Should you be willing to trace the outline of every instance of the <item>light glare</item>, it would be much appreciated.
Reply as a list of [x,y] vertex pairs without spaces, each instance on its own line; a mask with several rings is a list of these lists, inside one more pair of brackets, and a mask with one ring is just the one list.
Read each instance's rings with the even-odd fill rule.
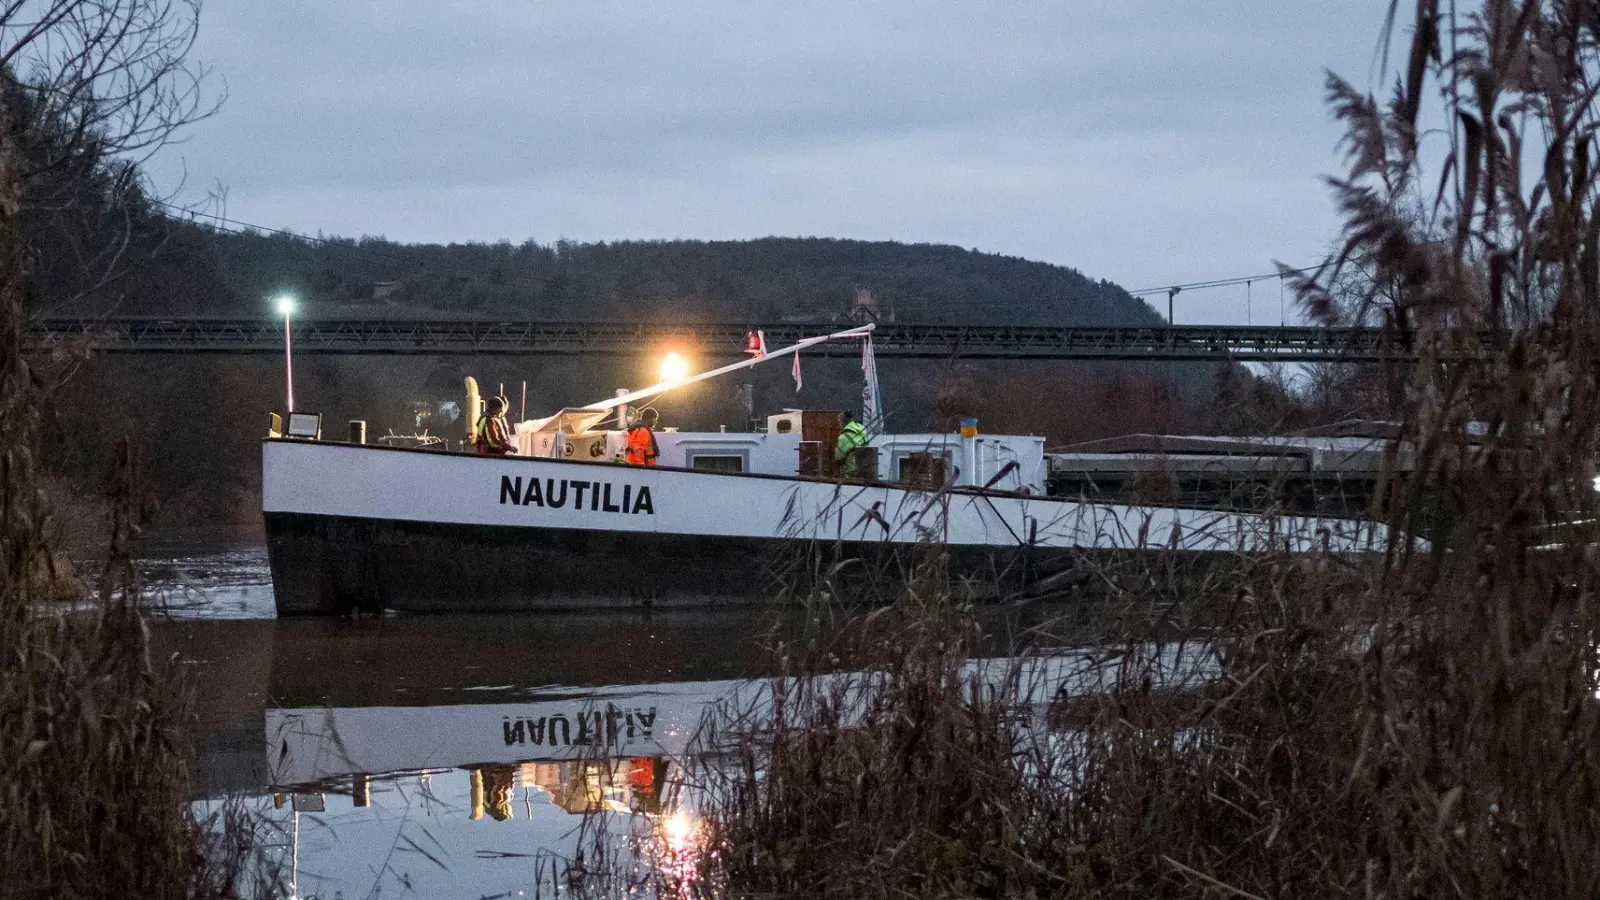
[[681,850],[688,846],[698,830],[698,824],[692,816],[685,811],[679,810],[662,823],[662,831],[672,849]]
[[675,382],[680,381],[687,377],[689,373],[688,362],[675,352],[669,352],[663,360],[661,368],[661,378],[663,382]]
[[286,317],[292,315],[295,309],[295,302],[293,298],[289,296],[283,296],[278,298],[275,302],[276,309],[279,315]]

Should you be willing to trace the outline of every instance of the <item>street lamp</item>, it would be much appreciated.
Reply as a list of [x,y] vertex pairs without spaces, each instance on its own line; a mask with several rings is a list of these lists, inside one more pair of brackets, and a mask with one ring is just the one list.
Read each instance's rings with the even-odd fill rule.
[[288,295],[284,295],[277,298],[275,302],[276,310],[284,319],[286,371],[286,387],[287,413],[292,414],[294,410],[294,399],[292,379],[291,319],[295,306],[294,298]]

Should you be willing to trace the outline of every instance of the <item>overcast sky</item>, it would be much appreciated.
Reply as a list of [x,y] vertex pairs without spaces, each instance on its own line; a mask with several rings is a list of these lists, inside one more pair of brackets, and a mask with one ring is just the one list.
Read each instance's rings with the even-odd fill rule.
[[[1321,102],[1326,68],[1371,88],[1374,50],[1388,0],[1143,0],[791,2],[700,0],[690,3],[518,0],[335,2],[324,0],[208,0],[197,55],[229,95],[224,108],[151,163],[156,184],[190,202],[221,185],[229,218],[314,234],[381,235],[408,241],[670,238],[728,239],[788,235],[937,242],[1064,264],[1131,289],[1270,271],[1273,258],[1300,265],[1318,260],[1338,229],[1321,176],[1336,171],[1338,131]],[[1244,322],[1244,288],[1181,294],[1178,322]],[[1256,286],[1254,322],[1278,320],[1276,281]]]

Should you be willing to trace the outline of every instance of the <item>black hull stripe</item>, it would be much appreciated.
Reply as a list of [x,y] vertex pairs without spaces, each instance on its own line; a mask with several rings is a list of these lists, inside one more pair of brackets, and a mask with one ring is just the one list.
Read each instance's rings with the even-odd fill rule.
[[[270,564],[279,615],[336,614],[354,606],[418,612],[552,610],[652,606],[696,606],[759,602],[771,596],[779,578],[815,570],[817,559],[859,559],[862,576],[900,572],[928,547],[871,544],[817,545],[811,541],[416,522],[269,512],[265,517]],[[1031,551],[1017,548],[955,547],[947,548],[952,574],[1003,590],[1023,589],[1038,579],[1063,572],[1082,556],[1072,550]]]

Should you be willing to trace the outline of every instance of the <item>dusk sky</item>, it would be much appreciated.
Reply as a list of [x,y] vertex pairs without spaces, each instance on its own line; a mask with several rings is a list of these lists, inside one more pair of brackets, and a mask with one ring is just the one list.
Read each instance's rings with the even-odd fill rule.
[[[223,109],[151,162],[156,186],[192,203],[221,186],[229,218],[302,232],[432,241],[820,236],[946,243],[1067,265],[1132,289],[1271,271],[1273,259],[1302,265],[1320,260],[1338,229],[1323,176],[1338,171],[1338,130],[1321,102],[1326,68],[1373,89],[1377,41],[1388,0],[1023,2],[741,2],[655,3],[391,0],[382,3],[213,0],[205,6],[197,57],[213,69],[213,89],[229,94]],[[1245,322],[1245,290],[1241,287],[1181,294],[1178,322]],[[1254,322],[1277,322],[1277,283],[1256,285]]]

